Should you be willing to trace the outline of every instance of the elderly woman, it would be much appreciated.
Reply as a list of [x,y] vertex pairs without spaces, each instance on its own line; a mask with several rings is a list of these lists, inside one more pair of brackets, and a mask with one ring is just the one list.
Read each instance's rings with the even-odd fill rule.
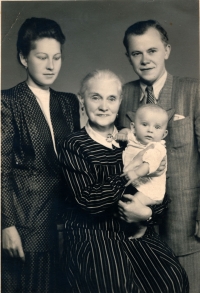
[[68,134],[79,128],[79,103],[75,95],[52,90],[50,86],[56,79],[60,71],[62,60],[62,49],[65,39],[60,27],[55,21],[42,18],[33,18],[25,20],[19,31],[17,43],[18,59],[27,71],[27,80],[10,89],[2,91],[2,229],[2,245],[4,254],[2,264],[2,292],[7,293],[17,292],[24,293],[43,293],[58,292],[55,288],[55,277],[57,268],[55,263],[56,241],[56,223],[55,219],[56,209],[55,202],[63,192],[65,187],[62,183],[60,170],[57,158],[57,143],[61,142]]
[[[93,72],[85,77],[82,83],[80,94],[80,100],[86,111],[89,121],[84,128],[68,137],[59,151],[59,158],[69,190],[67,194],[67,205],[65,225],[65,247],[66,275],[71,288],[67,292],[96,293],[115,293],[146,292],[151,293],[164,292],[173,293],[188,292],[188,282],[187,277],[172,251],[161,240],[151,227],[147,226],[145,234],[140,238],[134,238],[134,230],[131,225],[123,222],[114,216],[117,209],[118,202],[126,191],[126,178],[119,176],[123,173],[122,154],[122,149],[114,139],[117,132],[114,124],[121,101],[121,93],[122,87],[119,78],[113,73],[107,70]],[[151,208],[142,206],[136,199],[135,204],[138,209],[138,217],[145,222],[152,214]]]

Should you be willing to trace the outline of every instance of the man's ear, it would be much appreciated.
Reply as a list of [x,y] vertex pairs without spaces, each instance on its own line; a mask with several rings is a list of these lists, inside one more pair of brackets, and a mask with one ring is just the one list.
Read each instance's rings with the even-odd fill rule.
[[130,128],[133,133],[135,134],[135,126],[134,122],[131,122],[130,124]]
[[167,60],[169,58],[171,50],[171,45],[169,44],[168,43],[165,47],[165,55],[164,59]]
[[22,64],[26,69],[28,66],[27,62],[27,58],[26,58],[21,54],[23,53],[19,53],[19,57]]
[[130,57],[127,51],[125,54],[130,64],[132,65]]
[[164,139],[168,134],[168,130],[165,130],[165,131],[162,138]]

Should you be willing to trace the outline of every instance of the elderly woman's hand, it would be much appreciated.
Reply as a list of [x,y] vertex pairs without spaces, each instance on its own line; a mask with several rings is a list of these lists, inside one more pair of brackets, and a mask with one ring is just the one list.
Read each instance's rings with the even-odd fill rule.
[[126,187],[132,183],[133,184],[136,182],[134,181],[138,179],[138,175],[136,173],[134,169],[127,172],[124,172],[121,176],[121,177],[125,177],[128,181],[125,185],[125,187]]
[[122,200],[119,200],[118,205],[118,210],[120,218],[121,219],[129,223],[136,223],[147,220],[148,218],[152,216],[152,210],[148,207],[142,204],[139,200],[139,199],[130,194],[124,194],[122,198]]

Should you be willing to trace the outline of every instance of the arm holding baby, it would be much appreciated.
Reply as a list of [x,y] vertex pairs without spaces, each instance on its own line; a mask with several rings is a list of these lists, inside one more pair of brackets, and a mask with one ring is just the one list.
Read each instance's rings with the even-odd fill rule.
[[[138,159],[138,164],[135,166],[133,165],[134,159],[124,167],[124,172],[122,176],[126,176],[129,181],[127,182],[126,186],[127,186],[131,183],[134,185],[135,182],[137,185],[137,179],[140,178],[144,183],[149,179],[147,178],[155,177],[159,177],[157,176],[150,176],[159,168],[164,156],[166,159],[166,153],[165,142],[163,141],[161,142],[153,142],[151,143],[144,149],[142,157],[140,159],[140,163]],[[124,156],[124,161],[126,161],[130,158],[130,154],[128,152],[126,155],[126,151],[125,149]],[[166,169],[166,165],[164,168],[164,173]],[[141,177],[147,177],[142,179]]]
[[[122,176],[125,176],[129,180],[127,184],[128,185],[132,182],[140,177],[147,176],[151,173],[155,173],[161,164],[161,162],[165,156],[161,157],[162,154],[165,154],[162,149],[163,148],[162,143],[168,132],[166,129],[168,120],[168,116],[165,110],[158,106],[154,104],[146,104],[139,108],[136,113],[135,117],[135,121],[130,123],[130,129],[126,128],[121,130],[116,138],[118,140],[127,140],[127,147],[123,154],[124,172]],[[144,159],[144,155],[148,158],[148,160]],[[162,173],[153,176],[152,177],[161,175]],[[149,165],[151,163],[153,167]],[[137,154],[140,153],[140,156]],[[148,156],[147,155],[150,152]]]

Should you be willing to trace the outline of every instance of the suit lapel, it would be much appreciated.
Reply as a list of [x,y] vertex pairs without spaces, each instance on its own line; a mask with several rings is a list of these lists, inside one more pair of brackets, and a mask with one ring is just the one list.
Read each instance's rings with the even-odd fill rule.
[[67,135],[66,129],[67,125],[67,123],[65,119],[66,116],[67,118],[67,115],[61,115],[62,112],[63,114],[63,109],[62,105],[59,100],[57,96],[55,91],[51,90],[50,91],[50,113],[52,124],[54,130],[54,134],[56,145],[62,142],[63,140]]
[[[175,114],[175,110],[172,106],[172,92],[173,80],[173,76],[169,74],[168,73],[167,78],[167,79],[159,95],[158,104],[160,106],[167,111],[169,119],[170,120],[173,116]],[[130,87],[128,96],[129,98],[129,104],[127,108],[131,109],[131,111],[127,111],[126,114],[128,118],[132,121],[134,121],[135,116],[135,112],[136,112],[140,104],[140,97],[141,93],[140,88],[140,82],[138,79],[137,84],[133,85],[135,86]],[[130,98],[131,96],[132,98],[131,100]]]
[[127,116],[130,120],[131,121],[135,121],[135,115],[136,111],[128,111],[126,114]]
[[173,80],[173,76],[169,74],[167,76],[167,79],[159,95],[158,101],[158,105],[160,106],[167,111],[169,119],[170,120],[174,114],[176,109],[172,108],[172,92]]
[[39,151],[41,156],[43,156],[52,166],[52,160],[54,164],[55,162],[56,164],[57,158],[55,152],[54,152],[52,139],[48,124],[40,107],[37,101],[35,96],[29,88],[26,83],[27,82],[25,82],[21,84],[21,86],[19,92],[22,102],[21,101],[21,106],[23,110],[23,114],[25,118],[29,131],[32,135],[31,136],[32,142],[34,146],[34,149]]
[[[134,86],[132,85],[128,88],[128,92],[127,96],[129,97],[127,102],[128,104],[127,110],[128,109],[130,109],[131,110],[126,112],[126,116],[132,121],[134,121],[135,116],[135,112],[136,112],[140,104],[140,97],[141,93],[140,84],[140,80],[138,80],[134,82]],[[131,99],[129,98],[132,97]]]

